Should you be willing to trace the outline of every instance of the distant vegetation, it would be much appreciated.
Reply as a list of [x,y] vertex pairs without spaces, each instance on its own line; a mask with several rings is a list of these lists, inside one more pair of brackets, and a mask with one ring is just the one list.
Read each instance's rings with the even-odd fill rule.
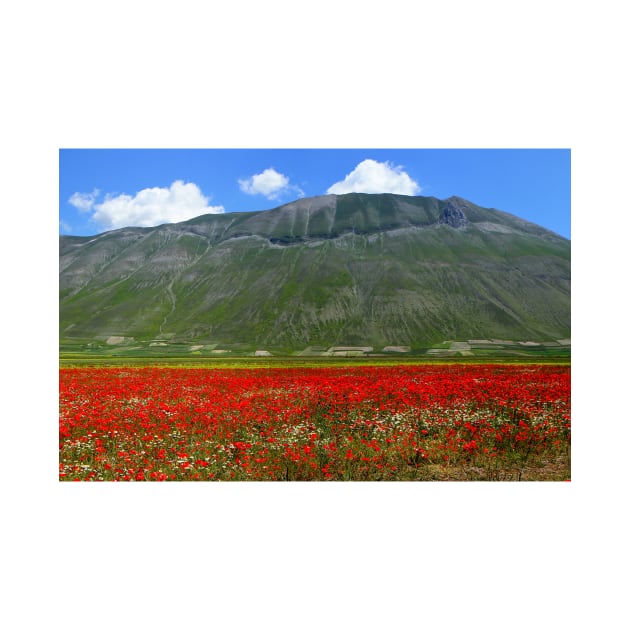
[[115,364],[123,363],[127,360],[139,364],[149,364],[174,362],[186,365],[203,364],[229,364],[235,361],[246,361],[252,365],[299,364],[329,365],[334,364],[355,364],[361,362],[368,364],[392,364],[418,361],[461,360],[510,359],[516,361],[531,361],[557,359],[569,361],[571,353],[570,340],[561,340],[561,343],[532,344],[523,342],[477,344],[465,342],[445,342],[433,348],[411,348],[407,351],[392,351],[386,352],[381,349],[361,350],[312,349],[260,354],[256,356],[256,350],[239,347],[231,349],[218,349],[212,346],[199,348],[194,345],[179,343],[156,345],[146,342],[127,341],[125,345],[109,345],[103,342],[73,343],[62,344],[60,348],[61,364],[104,364],[108,362]]

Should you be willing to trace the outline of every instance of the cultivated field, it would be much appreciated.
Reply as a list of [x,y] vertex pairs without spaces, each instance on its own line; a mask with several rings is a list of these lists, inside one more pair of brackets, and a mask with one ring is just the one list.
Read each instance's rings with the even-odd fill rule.
[[60,368],[60,480],[191,481],[195,480],[570,480],[570,367],[565,364],[504,364],[448,363],[360,365],[349,360],[337,363],[277,362],[267,359],[257,363],[208,368],[207,362],[194,367],[117,365]]

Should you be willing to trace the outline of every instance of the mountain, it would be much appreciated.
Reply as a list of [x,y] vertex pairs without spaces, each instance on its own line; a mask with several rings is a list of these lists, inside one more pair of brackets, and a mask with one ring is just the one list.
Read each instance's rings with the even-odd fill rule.
[[442,201],[432,197],[353,193],[305,198],[265,211],[205,215],[180,223],[148,228],[124,228],[89,237],[60,236],[60,342],[83,342],[192,343],[201,348],[233,348],[295,351],[310,347],[351,346],[373,347],[375,352],[391,345],[423,349],[447,340],[551,341],[570,338],[570,240],[505,212],[484,208],[456,196]]

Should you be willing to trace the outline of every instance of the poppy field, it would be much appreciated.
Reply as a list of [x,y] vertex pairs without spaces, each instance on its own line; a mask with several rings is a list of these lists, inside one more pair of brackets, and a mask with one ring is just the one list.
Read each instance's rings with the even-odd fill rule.
[[570,480],[570,368],[564,365],[434,364],[430,365],[247,368],[167,367],[88,367],[60,369],[59,480],[143,481],[274,480],[368,481],[387,480]]

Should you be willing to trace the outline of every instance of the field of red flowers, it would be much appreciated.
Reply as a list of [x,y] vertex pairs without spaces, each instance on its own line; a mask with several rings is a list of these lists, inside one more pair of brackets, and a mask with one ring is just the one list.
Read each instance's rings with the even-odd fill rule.
[[570,480],[570,367],[541,365],[479,365],[451,364],[384,367],[356,367],[221,369],[157,367],[97,368],[61,368],[60,377],[59,475],[61,480],[123,480],[127,481],[218,480]]

